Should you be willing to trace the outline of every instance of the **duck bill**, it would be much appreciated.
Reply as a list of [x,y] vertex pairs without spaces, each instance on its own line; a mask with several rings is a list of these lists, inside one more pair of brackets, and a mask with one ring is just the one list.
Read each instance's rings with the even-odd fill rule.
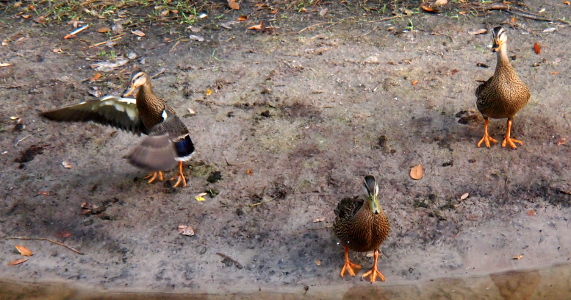
[[379,205],[378,197],[376,196],[372,196],[370,199],[370,207],[371,211],[375,214],[379,214],[381,210],[380,203]]
[[492,52],[498,52],[500,49],[501,45],[502,44],[496,41],[494,41],[491,49]]
[[124,92],[122,96],[123,97],[128,97],[132,95],[135,90],[135,87],[132,85],[130,85]]

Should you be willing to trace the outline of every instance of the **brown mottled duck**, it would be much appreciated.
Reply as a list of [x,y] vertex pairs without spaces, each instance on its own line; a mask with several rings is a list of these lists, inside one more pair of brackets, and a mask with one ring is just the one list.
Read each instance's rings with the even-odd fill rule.
[[333,227],[336,235],[339,239],[344,248],[345,259],[345,263],[340,273],[342,278],[346,270],[351,276],[355,276],[355,269],[360,269],[361,266],[351,263],[348,256],[349,250],[360,252],[374,251],[374,263],[371,270],[362,275],[363,278],[370,276],[370,283],[375,282],[378,276],[382,282],[386,279],[377,268],[380,245],[384,242],[390,231],[390,226],[389,221],[379,203],[378,196],[379,189],[373,176],[367,175],[364,179],[364,186],[368,195],[366,201],[359,197],[349,198],[345,198],[340,201],[335,211],[336,217]]
[[530,97],[530,93],[527,87],[519,78],[509,61],[507,50],[507,35],[506,30],[501,27],[497,27],[492,30],[493,36],[493,45],[491,50],[497,53],[497,63],[494,75],[485,82],[478,86],[476,91],[477,101],[477,108],[481,112],[484,119],[484,137],[477,143],[478,148],[483,143],[489,148],[491,143],[498,142],[488,134],[489,117],[497,119],[507,118],[507,126],[506,133],[502,142],[502,147],[510,146],[513,150],[517,148],[516,143],[523,145],[522,141],[510,137],[513,118],[527,103]]
[[[174,186],[186,186],[186,180],[183,173],[182,163],[190,158],[195,149],[186,126],[176,115],[173,109],[153,93],[149,76],[144,72],[135,72],[131,77],[129,86],[122,97],[114,96],[106,96],[100,99],[87,101],[74,105],[41,113],[41,116],[53,121],[66,122],[85,122],[90,121],[105,125],[108,125],[131,132],[138,135],[142,133],[148,135],[127,157],[130,163],[136,166],[154,172],[145,178],[150,178],[149,183],[163,179],[162,171],[171,169],[178,165],[179,169],[178,175],[172,178],[177,180]],[[137,88],[139,88],[135,99],[127,98]]]

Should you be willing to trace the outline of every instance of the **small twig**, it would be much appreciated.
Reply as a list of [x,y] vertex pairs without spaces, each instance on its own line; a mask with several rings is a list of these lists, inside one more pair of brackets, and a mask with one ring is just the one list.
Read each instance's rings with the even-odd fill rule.
[[6,240],[14,239],[23,240],[41,240],[50,242],[64,247],[78,254],[83,255],[85,254],[81,252],[80,251],[73,248],[62,243],[46,238],[40,238],[20,237],[7,237],[3,239]]
[[247,206],[251,208],[253,207],[261,205],[261,204],[269,202],[274,200],[277,198],[272,198],[270,199],[261,201],[257,203],[251,204],[250,204]]
[[89,25],[86,25],[82,27],[77,29],[78,30],[75,30],[69,34],[65,36],[64,35],[64,39],[68,39],[80,32],[83,31],[89,27]]
[[19,143],[23,141],[32,136],[32,134],[29,134],[27,135],[21,139],[17,141],[15,145],[13,146],[18,146]]
[[215,253],[220,256],[225,260],[227,260],[233,263],[238,269],[242,269],[243,267],[239,262],[226,255],[219,252]]
[[106,41],[94,44],[88,47],[88,49],[91,48],[99,46],[105,44],[109,42],[116,41],[122,38],[123,35],[125,35],[124,33],[117,36],[113,37]]
[[373,21],[369,21],[369,23],[381,22],[383,21],[395,19],[400,18],[402,18],[407,15],[395,15],[397,16],[388,17]]
[[171,48],[169,51],[169,53],[173,52],[176,47],[181,41],[182,40],[178,40]]
[[153,79],[164,73],[165,73],[165,69],[164,68],[162,69],[156,74],[151,77],[151,79]]

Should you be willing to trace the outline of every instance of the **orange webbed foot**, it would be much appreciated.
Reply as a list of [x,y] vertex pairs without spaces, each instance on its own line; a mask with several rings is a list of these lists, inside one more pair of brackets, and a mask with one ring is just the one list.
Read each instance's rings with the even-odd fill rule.
[[343,277],[346,270],[351,276],[356,276],[355,269],[357,269],[357,270],[362,268],[361,266],[350,262],[351,261],[346,261],[340,273],[340,276]]
[[516,149],[518,147],[514,144],[516,143],[520,143],[518,144],[523,145],[523,142],[519,140],[510,137],[506,137],[502,142],[502,147],[506,147],[508,144],[512,149]]
[[149,179],[148,182],[150,184],[154,183],[158,178],[159,181],[163,181],[164,180],[163,173],[162,171],[157,171],[159,172],[155,172],[148,174],[150,175],[145,176],[144,179]]
[[382,281],[385,281],[385,277],[382,274],[376,267],[376,264],[371,270],[362,275],[363,278],[370,276],[370,282],[372,283],[376,281],[377,277]]
[[366,278],[366,277],[370,276],[370,282],[372,283],[376,281],[377,277],[382,281],[385,281],[385,277],[380,272],[377,268],[377,264],[378,260],[379,252],[380,251],[376,250],[374,252],[374,262],[373,266],[371,270],[362,275],[362,278]]
[[491,143],[495,143],[498,141],[494,139],[487,134],[485,134],[482,139],[478,142],[477,147],[480,147],[483,142],[489,149],[491,147]]
[[361,269],[361,266],[356,264],[351,263],[348,256],[349,250],[350,249],[346,246],[344,246],[345,262],[345,263],[340,273],[340,276],[343,277],[346,270],[351,276],[356,276],[355,270],[353,269]]
[[186,187],[187,184],[186,179],[183,172],[183,162],[179,162],[179,173],[175,176],[170,179],[171,180],[177,180],[175,184],[174,183],[174,187],[178,187],[182,182],[182,187]]

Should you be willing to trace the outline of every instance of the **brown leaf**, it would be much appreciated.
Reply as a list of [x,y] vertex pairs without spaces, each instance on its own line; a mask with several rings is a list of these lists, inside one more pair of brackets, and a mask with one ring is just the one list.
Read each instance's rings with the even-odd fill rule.
[[559,139],[556,143],[557,147],[558,146],[566,144],[567,140],[566,138],[563,138]]
[[25,262],[29,259],[27,258],[19,258],[21,259],[17,259],[8,263],[8,265],[17,265]]
[[485,29],[481,28],[483,29],[472,30],[468,31],[468,34],[473,35],[477,35],[487,33],[487,29]]
[[537,213],[533,210],[529,210],[527,213],[527,215],[531,216],[535,216],[536,214]]
[[541,46],[537,43],[535,43],[533,47],[534,50],[536,54],[540,54],[541,50]]
[[105,27],[98,29],[97,32],[102,33],[106,33],[111,31],[111,29],[107,27]]
[[240,6],[238,2],[235,1],[237,0],[228,0],[228,4],[229,8],[233,9],[234,10],[239,10],[240,8]]
[[101,73],[97,73],[93,75],[94,76],[90,78],[89,81],[92,82],[93,82],[97,80],[101,77]]
[[178,232],[183,235],[190,236],[196,235],[192,227],[185,225],[179,225],[178,228]]
[[419,164],[415,166],[410,170],[410,176],[412,179],[419,180],[423,178],[424,174],[423,169],[421,164]]
[[62,231],[55,234],[55,236],[59,238],[67,238],[73,235],[70,232],[66,231]]
[[560,73],[557,71],[553,71],[548,74],[552,75],[556,75]]
[[252,26],[246,29],[251,30],[261,30],[263,25],[263,20],[260,24]]
[[442,6],[447,4],[448,2],[448,0],[436,0],[434,4],[437,6]]
[[140,37],[144,37],[146,34],[140,30],[139,30],[132,31],[133,34],[138,36]]
[[411,82],[411,86],[412,84],[413,86],[417,84],[418,84],[418,80],[414,80]]
[[421,4],[421,9],[427,12],[436,13],[438,12],[438,10],[431,7],[423,4],[422,6]]
[[514,260],[518,260],[524,257],[522,256],[524,255],[516,255],[511,258]]
[[278,9],[275,9],[271,11],[270,10],[269,14],[276,14],[278,11]]
[[20,253],[21,255],[26,256],[32,256],[33,254],[30,250],[23,246],[17,245],[16,244],[16,248]]
[[241,16],[235,20],[239,21],[245,21],[249,18],[245,15],[243,15]]
[[569,1],[565,1],[561,3],[568,5],[571,5],[571,3]]
[[247,175],[252,176],[253,174],[253,169],[247,169],[246,172]]

